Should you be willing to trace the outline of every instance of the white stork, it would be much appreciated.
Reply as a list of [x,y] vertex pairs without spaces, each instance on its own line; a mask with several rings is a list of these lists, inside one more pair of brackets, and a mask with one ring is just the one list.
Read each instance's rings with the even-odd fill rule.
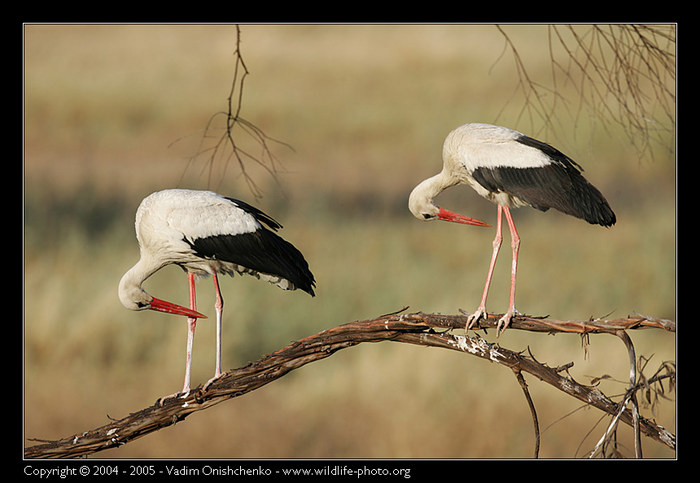
[[509,309],[497,323],[497,335],[503,332],[517,312],[515,306],[515,294],[517,263],[520,240],[509,208],[528,206],[544,211],[554,208],[566,214],[581,218],[590,223],[608,227],[616,223],[616,217],[603,195],[581,175],[582,167],[552,146],[505,127],[479,123],[461,125],[448,135],[443,146],[443,168],[441,172],[417,185],[409,196],[409,210],[420,220],[441,220],[480,226],[490,226],[482,222],[450,212],[435,205],[432,200],[444,190],[457,184],[467,184],[482,196],[498,205],[496,233],[491,260],[480,305],[476,311],[468,317],[467,331],[486,313],[486,301],[495,263],[502,241],[502,217],[504,213],[511,233],[512,263]]
[[[302,254],[291,244],[273,232],[282,226],[269,216],[249,204],[208,191],[170,189],[151,194],[142,201],[136,213],[135,228],[140,250],[140,259],[122,278],[119,285],[119,298],[125,307],[132,310],[152,310],[188,316],[188,332],[185,377],[183,389],[184,397],[189,393],[192,345],[197,319],[206,317],[196,311],[195,288],[195,276],[212,275],[216,296],[215,306],[217,330],[215,375],[204,387],[221,375],[221,337],[223,306],[217,275],[248,274],[276,285],[285,290],[301,289],[313,296],[315,281]],[[143,281],[168,264],[177,264],[188,273],[190,309],[150,296],[142,287]]]

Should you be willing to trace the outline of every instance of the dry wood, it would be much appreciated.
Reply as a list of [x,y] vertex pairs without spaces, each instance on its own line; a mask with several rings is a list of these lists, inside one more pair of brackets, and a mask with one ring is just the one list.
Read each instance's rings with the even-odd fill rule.
[[[72,435],[56,441],[44,441],[40,444],[25,448],[25,458],[53,458],[86,456],[102,450],[119,446],[185,419],[189,415],[259,388],[306,364],[328,357],[337,351],[365,342],[393,341],[460,351],[507,366],[517,374],[528,373],[572,396],[615,417],[626,424],[637,427],[641,433],[675,450],[675,435],[651,421],[633,414],[632,410],[624,409],[593,386],[582,385],[567,375],[562,375],[573,363],[554,369],[523,354],[486,342],[482,337],[436,332],[433,328],[462,329],[466,322],[467,315],[447,315],[416,313],[405,314],[393,313],[369,320],[357,321],[331,328],[297,341],[248,365],[225,373],[204,391],[200,386],[186,395],[165,400],[162,405],[156,404],[95,429]],[[630,329],[653,328],[675,331],[675,322],[638,316],[608,320],[573,321],[557,321],[535,317],[517,316],[511,323],[509,330],[518,329],[542,332],[609,333]],[[499,316],[491,315],[480,323],[481,327],[495,327]]]

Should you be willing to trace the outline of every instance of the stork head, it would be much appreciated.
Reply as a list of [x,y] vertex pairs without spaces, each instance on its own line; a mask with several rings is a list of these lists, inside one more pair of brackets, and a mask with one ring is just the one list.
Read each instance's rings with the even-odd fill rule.
[[409,197],[409,209],[414,216],[419,219],[424,221],[439,220],[485,227],[491,226],[479,220],[478,220],[461,215],[447,210],[434,204],[430,192],[431,185],[430,184],[431,178],[416,186]]
[[175,315],[183,315],[192,318],[207,318],[206,316],[194,310],[169,302],[155,298],[142,289],[140,285],[133,281],[128,271],[121,280],[119,286],[119,297],[121,302],[127,309],[140,311],[141,310],[152,310]]

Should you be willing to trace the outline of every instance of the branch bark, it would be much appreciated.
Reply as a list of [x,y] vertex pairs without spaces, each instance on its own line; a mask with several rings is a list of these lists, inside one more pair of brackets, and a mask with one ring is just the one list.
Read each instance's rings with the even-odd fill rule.
[[[306,364],[329,357],[337,351],[366,342],[391,341],[461,351],[508,367],[516,373],[528,373],[570,395],[615,417],[626,424],[638,428],[641,433],[675,450],[675,435],[652,421],[636,416],[627,408],[623,409],[595,387],[580,384],[567,375],[562,375],[573,363],[554,368],[541,363],[532,358],[488,342],[481,337],[435,332],[434,328],[463,329],[466,323],[467,315],[448,315],[417,313],[405,314],[393,313],[369,320],[357,321],[331,328],[294,342],[279,350],[243,367],[225,373],[204,391],[201,387],[193,389],[189,394],[165,400],[162,406],[156,404],[97,428],[53,441],[45,441],[25,449],[25,458],[54,458],[86,456],[109,448],[117,447],[183,420],[191,414],[257,389]],[[512,320],[510,330],[519,329],[539,332],[612,333],[622,330],[653,328],[675,331],[675,323],[667,320],[638,316],[609,320],[571,321],[558,321],[536,317],[520,316]],[[491,315],[480,322],[481,327],[496,327],[499,315]]]

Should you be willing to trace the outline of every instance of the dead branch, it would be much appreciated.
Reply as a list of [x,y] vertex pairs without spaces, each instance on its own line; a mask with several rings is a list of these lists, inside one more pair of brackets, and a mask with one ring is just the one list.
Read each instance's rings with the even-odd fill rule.
[[534,458],[538,458],[539,454],[540,440],[540,435],[539,424],[536,410],[532,399],[529,392],[527,384],[522,374],[518,369],[513,369],[514,373],[522,389],[532,415],[533,419],[534,428],[535,436],[535,443]]
[[[520,315],[512,320],[509,329],[513,328],[535,332],[547,332],[554,333],[559,332],[585,334],[605,333],[614,334],[619,330],[626,330],[644,328],[658,328],[675,333],[675,321],[636,314],[633,316],[610,319],[597,318],[584,321],[569,320],[565,321],[550,319],[546,316],[538,316]],[[442,316],[438,314],[420,314],[435,326],[455,328],[464,328],[468,315],[464,314],[460,316]],[[495,328],[500,316],[491,314],[485,319],[481,319],[477,324],[482,328]]]
[[[482,337],[435,332],[434,328],[463,329],[468,316],[415,313],[409,314],[394,313],[369,320],[347,323],[299,340],[246,366],[227,372],[204,391],[201,386],[180,397],[165,400],[162,406],[156,404],[92,430],[25,448],[25,458],[53,458],[85,456],[110,448],[117,447],[185,419],[189,415],[259,388],[306,364],[329,357],[339,350],[367,342],[391,341],[458,351],[507,366],[517,374],[528,373],[589,405],[616,417],[618,421],[639,428],[639,432],[675,450],[675,435],[652,421],[635,415],[625,405],[617,404],[595,387],[581,384],[566,375],[562,375],[573,363],[553,368],[539,362],[533,358],[487,342]],[[654,328],[675,331],[675,322],[638,316],[609,320],[571,321],[557,321],[541,318],[520,316],[512,320],[510,330],[518,329],[542,332],[611,333],[633,329]],[[481,321],[481,327],[494,327],[500,316],[492,315]],[[642,383],[635,388],[645,387]]]

